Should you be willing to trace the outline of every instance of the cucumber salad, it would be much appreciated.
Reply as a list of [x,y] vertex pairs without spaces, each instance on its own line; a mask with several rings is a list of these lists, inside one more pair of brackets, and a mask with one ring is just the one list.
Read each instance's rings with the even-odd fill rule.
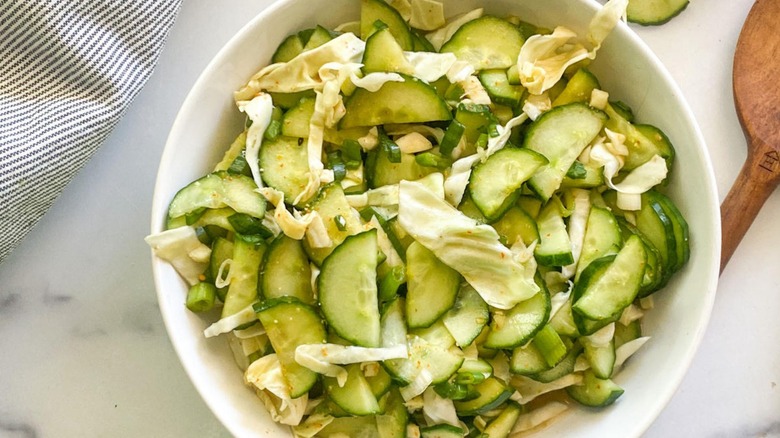
[[534,431],[577,404],[604,408],[620,398],[624,390],[612,379],[648,338],[641,331],[642,316],[653,308],[653,296],[689,258],[688,225],[673,201],[663,193],[674,158],[674,148],[659,128],[636,121],[629,106],[612,98],[588,68],[602,42],[625,14],[628,0],[610,0],[595,13],[585,36],[564,27],[542,28],[517,16],[492,16],[480,8],[451,18],[435,0],[354,0],[361,19],[330,29],[318,25],[288,36],[278,47],[270,65],[260,70],[234,95],[238,110],[246,116],[246,126],[211,172],[181,189],[169,204],[166,231],[146,237],[156,256],[169,261],[190,287],[185,306],[211,320],[204,336],[227,338],[249,389],[255,391],[275,421],[290,426],[295,436],[400,437],[504,437]]

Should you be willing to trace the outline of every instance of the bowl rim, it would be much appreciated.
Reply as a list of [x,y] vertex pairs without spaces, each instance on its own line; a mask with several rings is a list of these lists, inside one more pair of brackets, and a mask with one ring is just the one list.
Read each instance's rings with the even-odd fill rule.
[[[230,59],[228,55],[261,23],[273,16],[289,4],[299,0],[276,0],[240,28],[219,50],[199,75],[181,105],[166,140],[158,168],[152,200],[151,219],[151,233],[163,231],[169,198],[173,194],[162,189],[164,175],[173,163],[175,145],[186,130],[187,117],[196,105],[197,90],[204,88],[213,74]],[[695,332],[689,336],[691,340],[680,360],[681,366],[675,368],[675,374],[668,377],[672,384],[666,384],[656,398],[657,402],[641,416],[637,417],[629,436],[639,436],[646,431],[665,408],[679,388],[683,379],[687,373],[704,336],[712,314],[718,282],[721,241],[721,224],[719,214],[714,216],[710,236],[704,235],[697,236],[711,239],[715,250],[706,255],[705,270],[708,274],[706,284],[701,288],[707,292],[697,315],[699,323]],[[622,33],[621,38],[628,38],[631,44],[641,49],[642,55],[652,62],[664,83],[674,94],[684,120],[684,124],[690,127],[696,144],[695,150],[705,165],[703,170],[706,177],[707,197],[705,204],[717,207],[719,203],[716,182],[709,151],[700,128],[687,101],[677,83],[655,53],[650,48],[625,22],[620,22],[613,32]],[[233,435],[243,435],[247,431],[226,420],[223,408],[211,395],[206,385],[200,382],[195,368],[186,360],[185,343],[174,324],[168,302],[164,298],[163,270],[167,263],[155,257],[152,252],[152,269],[158,302],[167,333],[182,366],[202,399],[225,428]],[[574,0],[582,4],[593,13],[602,5],[595,0]]]

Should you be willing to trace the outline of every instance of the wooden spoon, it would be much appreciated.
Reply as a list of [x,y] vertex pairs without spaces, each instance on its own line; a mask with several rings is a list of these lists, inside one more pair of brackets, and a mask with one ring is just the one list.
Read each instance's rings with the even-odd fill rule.
[[780,28],[780,0],[757,0],[749,13],[738,40],[733,67],[733,90],[736,110],[748,143],[748,153],[747,158],[734,184],[721,206],[722,234],[721,273],[766,200],[780,182]]

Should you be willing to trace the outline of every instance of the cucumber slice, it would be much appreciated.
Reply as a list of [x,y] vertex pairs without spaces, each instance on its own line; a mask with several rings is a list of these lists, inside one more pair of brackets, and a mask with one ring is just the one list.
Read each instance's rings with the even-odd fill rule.
[[582,350],[582,346],[578,343],[575,342],[569,350],[563,360],[560,361],[557,365],[552,368],[530,376],[534,380],[544,383],[552,382],[574,372],[576,360]]
[[602,129],[606,118],[602,112],[592,109],[583,103],[572,103],[551,109],[538,118],[527,130],[523,146],[540,153],[549,160],[549,164],[531,177],[528,183],[529,188],[542,200],[548,200],[559,187],[568,170],[587,145],[596,137]]
[[620,312],[635,299],[638,293],[646,263],[646,253],[642,241],[636,236],[631,236],[603,274],[586,288],[578,299],[573,303],[573,310],[586,318],[599,321],[606,320],[619,316]]
[[[384,361],[383,364],[390,375],[397,381],[404,385],[411,383],[424,368],[432,374],[432,385],[445,381],[458,371],[464,360],[462,352],[455,346],[455,341],[441,322],[437,322],[428,328],[415,330],[408,335],[409,359],[395,359]],[[395,311],[401,311],[399,306]]]
[[658,25],[666,23],[684,10],[688,6],[689,0],[630,0],[626,10],[627,18],[629,22],[636,23],[642,25]]
[[570,297],[549,321],[549,325],[558,333],[563,336],[574,338],[579,336],[579,331],[578,329],[572,313],[572,298]]
[[405,82],[388,82],[375,92],[371,92],[363,88],[358,88],[345,103],[346,114],[339,123],[342,129],[360,126],[372,126],[396,123],[420,123],[451,120],[452,116],[446,103],[437,93],[432,86],[417,78],[399,73],[403,78]]
[[[605,126],[611,130],[622,134],[626,136],[625,144],[629,151],[629,154],[626,159],[623,170],[631,170],[650,160],[654,155],[658,155],[667,160],[669,169],[674,156],[674,150],[669,142],[658,141],[654,141],[649,138],[639,129],[625,118],[609,103],[604,110],[608,117]],[[653,131],[650,137],[656,137],[659,132]]]
[[377,400],[384,396],[391,389],[393,381],[391,377],[383,367],[379,367],[379,371],[375,375],[371,376],[366,376],[365,378],[373,393]]
[[302,247],[301,241],[293,239],[281,233],[270,245],[265,257],[262,279],[262,294],[266,299],[284,296],[293,296],[308,304],[315,304],[315,300],[311,285],[311,271],[308,258]]
[[521,302],[502,314],[494,312],[492,321],[490,325],[490,331],[484,343],[484,347],[495,349],[508,349],[523,345],[533,338],[544,325],[548,321],[551,307],[549,294],[544,287],[539,292],[531,298]]
[[308,51],[318,47],[324,44],[333,39],[331,32],[318,24],[312,31],[302,50],[302,52]]
[[361,370],[361,364],[350,364],[345,367],[348,373],[347,379],[343,387],[339,386],[335,378],[329,377],[324,377],[323,384],[330,399],[338,406],[346,412],[353,415],[360,416],[375,414],[380,411],[378,402],[371,388]]
[[422,166],[416,161],[414,154],[409,154],[401,153],[400,162],[391,162],[389,158],[388,153],[384,148],[378,147],[369,153],[368,158],[373,170],[366,175],[370,187],[375,188],[387,185],[397,184],[402,180],[414,181],[436,171],[438,169]]
[[622,239],[619,226],[615,217],[609,210],[596,206],[592,206],[588,216],[585,234],[583,240],[582,249],[576,272],[575,279],[579,279],[582,272],[592,261],[605,255],[612,253],[616,253],[622,245]]
[[642,337],[641,320],[634,320],[626,326],[616,321],[614,339],[614,346],[617,348],[629,341]]
[[421,328],[430,326],[452,307],[455,302],[460,286],[461,277],[459,273],[443,263],[429,250],[417,242],[413,242],[409,247],[406,254],[407,258],[406,273],[407,280],[406,317],[409,328]]
[[653,192],[650,196],[654,197],[657,202],[659,202],[664,212],[671,221],[673,232],[675,238],[676,262],[672,269],[675,272],[680,269],[690,259],[689,236],[689,229],[686,221],[677,207],[670,198],[658,192]]
[[414,46],[412,34],[406,22],[394,8],[382,0],[361,0],[360,33],[361,39],[367,40],[374,31],[374,23],[380,21],[387,25],[392,35],[396,39],[403,50],[408,51],[412,50]]
[[486,325],[489,319],[489,311],[488,306],[478,293],[468,284],[461,286],[454,304],[443,317],[442,322],[456,341],[456,344],[462,348],[471,344],[481,332]]
[[317,280],[320,306],[322,312],[330,327],[341,337],[357,345],[367,347],[378,347],[380,343],[380,319],[378,305],[376,274],[378,248],[376,230],[372,229],[347,238],[324,260],[320,274]]
[[461,438],[464,436],[464,432],[462,428],[451,425],[449,424],[443,423],[421,428],[420,433],[421,438]]
[[513,391],[510,387],[495,377],[491,376],[479,384],[475,386],[475,390],[480,394],[477,398],[471,400],[461,401],[454,401],[455,408],[459,416],[473,416],[482,414],[496,408],[505,402],[512,395]]
[[540,241],[534,251],[536,259],[538,263],[546,266],[565,266],[570,264],[574,261],[571,248],[571,242],[557,200],[553,199],[545,205],[537,218],[537,225],[539,229]]
[[569,80],[562,92],[558,95],[552,103],[553,107],[575,102],[589,103],[591,96],[593,90],[601,87],[596,77],[590,71],[585,68],[580,68]]
[[390,28],[384,28],[375,32],[367,39],[364,53],[362,61],[364,73],[377,72],[396,72],[410,74],[414,74],[414,68],[407,60],[404,55],[403,50],[392,34]]
[[572,310],[573,303],[581,297],[588,288],[600,278],[615,259],[616,254],[610,254],[594,260],[593,260],[583,272],[579,280],[575,283],[572,291],[571,298],[567,302],[568,310],[575,325],[577,334],[585,336],[590,335],[612,322],[616,321],[619,317],[619,314],[613,318],[598,321],[587,318],[579,313]]
[[406,438],[406,433],[409,415],[403,399],[397,389],[392,389],[386,397],[385,413],[376,416],[376,424],[380,438]]
[[[584,164],[575,160],[574,164],[570,167],[561,184],[561,188],[582,188],[589,189],[598,187],[604,185],[604,181],[602,167],[596,167],[595,163]],[[576,168],[576,172],[572,170]]]
[[548,163],[544,156],[529,149],[509,148],[503,148],[475,167],[471,174],[469,182],[469,190],[471,198],[479,209],[488,220],[496,220],[509,208],[513,205],[520,187],[527,180],[542,166]]
[[584,374],[584,380],[582,385],[573,385],[567,388],[567,393],[576,401],[583,405],[593,407],[603,407],[614,403],[625,391],[609,379],[600,379],[590,370],[586,370]]
[[[487,15],[468,22],[461,26],[441,48],[442,53],[450,52],[455,54],[459,60],[465,61],[472,65],[477,71],[491,69],[506,69],[516,63],[521,47],[525,41],[519,28],[503,19]],[[500,38],[495,37],[500,34]]]
[[[207,279],[213,282],[217,279],[220,267],[225,260],[233,257],[234,245],[232,241],[221,237],[215,239],[212,244],[212,251],[210,257],[207,273]],[[217,288],[217,295],[222,302],[224,302],[227,291],[227,286],[222,288]],[[223,276],[226,277],[229,272],[230,266],[228,263],[223,271]]]
[[[321,189],[319,195],[312,203],[309,209],[318,212],[333,243],[332,247],[320,248],[313,248],[309,245],[307,240],[303,240],[304,248],[312,261],[317,265],[321,265],[324,259],[333,251],[335,247],[342,243],[349,235],[355,234],[363,229],[359,219],[352,214],[352,210],[348,203],[343,190],[340,185],[334,183],[326,186]],[[344,230],[340,228],[334,218],[338,216],[342,217],[345,222]]]
[[307,146],[297,138],[280,136],[273,140],[264,141],[259,153],[259,163],[263,180],[267,185],[284,193],[285,202],[291,204],[307,185],[308,179],[306,175],[309,171]]
[[519,417],[523,412],[523,407],[516,403],[511,401],[509,401],[499,415],[489,423],[482,433],[483,438],[503,438],[508,437]]
[[510,360],[510,371],[513,373],[528,376],[536,374],[551,368],[548,364],[545,358],[533,342],[530,342],[523,346],[517,347],[513,350]]
[[293,297],[280,297],[262,302],[255,305],[255,311],[267,334],[280,362],[284,376],[289,386],[291,397],[295,398],[305,395],[317,381],[318,374],[298,364],[294,359],[295,349],[300,345],[325,343],[327,335],[319,315],[314,308],[303,303]]
[[258,287],[258,273],[266,247],[265,242],[250,242],[241,238],[240,236],[236,236],[233,246],[232,262],[230,267],[231,275],[231,281],[224,299],[224,304],[221,315],[222,318],[235,314],[257,301],[258,297],[257,291]]
[[257,218],[261,218],[265,215],[266,203],[265,198],[255,191],[257,187],[252,178],[246,176],[233,174],[223,171],[218,171],[205,176],[191,183],[180,190],[174,197],[169,205],[168,214],[169,219],[180,217],[202,208],[216,209],[230,207],[237,212],[248,214]]
[[660,156],[664,157],[667,163],[667,167],[671,172],[676,152],[670,140],[660,128],[649,124],[635,124],[634,126],[636,130],[654,144]]
[[335,437],[366,438],[384,438],[378,432],[376,417],[372,415],[366,416],[347,416],[335,418],[316,435],[319,437]]
[[315,107],[315,99],[310,97],[304,97],[292,108],[285,113],[282,119],[282,135],[287,137],[306,138],[309,136],[310,123]]
[[608,379],[612,374],[616,358],[615,351],[615,343],[613,339],[606,345],[595,346],[584,338],[582,342],[584,349],[583,353],[591,366],[591,369],[595,376],[601,379]]
[[641,239],[644,244],[647,255],[647,264],[638,295],[640,298],[648,295],[664,286],[669,276],[667,275],[666,268],[663,264],[659,251],[655,247],[636,227],[629,223],[623,218],[618,218],[618,222],[625,239],[632,235],[636,235]]
[[527,246],[540,239],[537,223],[520,207],[514,206],[503,215],[500,220],[492,224],[493,227],[499,235],[501,242],[508,246],[512,245],[520,239]]
[[506,70],[498,69],[493,69],[489,70],[484,70],[479,73],[478,77],[493,102],[513,107],[517,106],[524,93],[524,88],[519,85],[513,85],[509,83]]
[[271,62],[272,63],[288,62],[303,51],[303,43],[300,38],[299,33],[287,36],[278,47],[272,57]]

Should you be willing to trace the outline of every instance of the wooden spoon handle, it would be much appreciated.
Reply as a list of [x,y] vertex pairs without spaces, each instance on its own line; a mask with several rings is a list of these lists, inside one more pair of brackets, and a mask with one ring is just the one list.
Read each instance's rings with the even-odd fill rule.
[[722,232],[722,242],[720,271],[723,270],[763,205],[780,181],[780,155],[776,150],[760,140],[749,140],[751,144],[747,159],[731,189],[721,206]]

